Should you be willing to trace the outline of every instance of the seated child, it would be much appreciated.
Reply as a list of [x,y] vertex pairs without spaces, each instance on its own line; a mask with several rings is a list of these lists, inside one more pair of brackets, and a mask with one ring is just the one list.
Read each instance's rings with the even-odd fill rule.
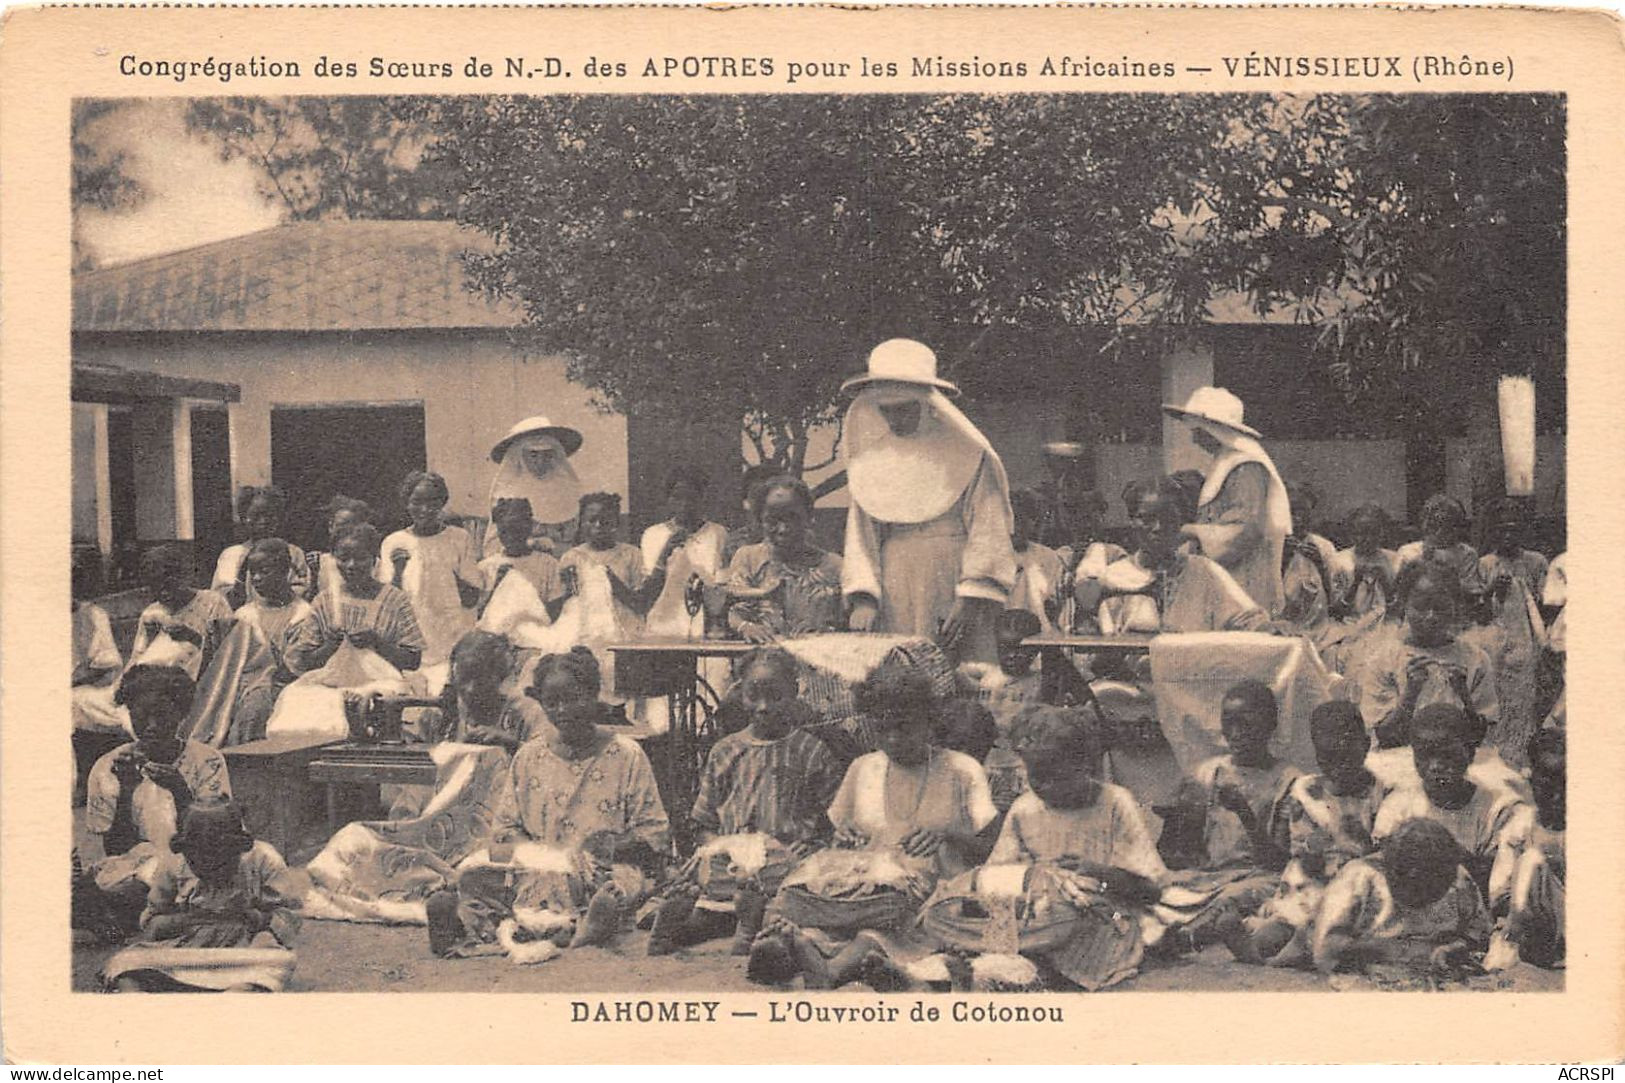
[[1021,760],[1010,745],[1009,732],[1015,720],[1024,710],[1041,702],[1042,676],[1035,664],[1039,651],[1035,648],[1022,646],[1022,641],[1041,632],[1038,618],[1026,610],[1008,609],[1001,615],[996,627],[999,667],[983,669],[978,680],[976,696],[991,714],[997,738],[989,754],[978,758],[985,763],[996,806],[1003,812],[1026,787]]
[[129,738],[123,727],[100,730],[80,727],[81,713],[77,706],[81,698],[107,699],[124,663],[114,638],[109,617],[103,609],[89,600],[97,592],[100,582],[99,552],[95,548],[75,546],[72,555],[72,653],[71,687],[75,704],[73,738],[76,763],[75,802],[82,803],[85,780],[90,768],[99,757]]
[[1041,631],[1054,634],[1062,614],[1063,594],[1068,586],[1066,565],[1056,551],[1036,540],[1044,515],[1043,501],[1037,492],[1030,489],[1019,489],[1011,493],[1013,520],[1011,540],[1016,559],[1016,579],[1008,594],[1010,608],[1029,612],[1041,621]]
[[[841,781],[836,762],[819,738],[794,727],[798,669],[793,658],[781,650],[759,649],[746,656],[739,671],[738,701],[750,718],[748,728],[721,738],[708,754],[691,815],[699,847],[660,905],[647,951],[654,956],[734,932],[734,954],[744,955],[760,929],[765,908],[791,864],[825,845],[831,830],[826,811]],[[745,857],[762,853],[761,864]]]
[[1412,725],[1412,750],[1420,785],[1399,788],[1387,796],[1379,809],[1373,835],[1379,841],[1405,820],[1424,818],[1444,825],[1464,853],[1462,860],[1489,899],[1493,913],[1504,914],[1510,897],[1511,879],[1517,856],[1514,846],[1520,812],[1529,807],[1522,797],[1510,789],[1477,784],[1468,775],[1479,726],[1457,707],[1437,703],[1418,712]]
[[378,530],[369,523],[360,523],[342,528],[333,543],[332,555],[340,573],[340,587],[320,593],[312,604],[310,616],[299,623],[286,652],[289,668],[299,675],[322,668],[346,641],[360,650],[373,651],[400,672],[418,669],[426,646],[410,597],[398,588],[379,581],[373,573],[380,544]]
[[[364,501],[337,493],[324,505],[327,513],[326,531],[329,544],[334,543],[339,535],[347,526],[373,522],[373,509]],[[309,583],[307,596],[312,600],[322,592],[339,589],[342,581],[333,553],[312,551],[306,553]]]
[[1348,861],[1328,885],[1312,935],[1312,955],[1316,968],[1323,973],[1387,965],[1457,974],[1467,967],[1469,952],[1484,945],[1490,934],[1490,921],[1479,892],[1461,861],[1461,851],[1449,831],[1435,821],[1410,819],[1399,823],[1383,841],[1378,854]]
[[1406,566],[1416,565],[1439,570],[1448,578],[1454,579],[1464,596],[1477,596],[1483,593],[1479,567],[1479,554],[1465,539],[1470,523],[1466,510],[1458,500],[1444,493],[1436,493],[1425,501],[1421,514],[1422,539],[1401,546],[1396,552],[1402,571]]
[[[576,611],[576,641],[599,648],[599,664],[610,676],[607,698],[616,703],[624,700],[613,688],[614,661],[600,648],[606,637],[634,637],[641,634],[644,618],[664,590],[668,561],[689,536],[681,527],[670,532],[653,567],[646,567],[641,548],[620,541],[621,501],[617,494],[599,492],[582,495],[579,504],[579,543],[565,552],[560,561],[563,586]],[[600,570],[607,584],[607,598],[583,580]]]
[[231,744],[244,743],[262,738],[277,696],[297,678],[289,664],[288,654],[299,624],[311,614],[310,604],[295,595],[289,572],[293,558],[291,546],[279,539],[265,538],[251,544],[245,559],[248,585],[253,588],[249,600],[235,612],[239,624],[251,627],[262,637],[271,654],[273,666],[269,686],[249,693],[237,707],[232,720]]
[[977,700],[951,696],[943,701],[938,711],[932,739],[934,746],[961,752],[982,764],[987,775],[995,806],[1001,814],[1007,811],[1012,803],[1026,788],[1025,772],[1020,758],[1011,747],[1008,737],[1000,732],[989,709]]
[[[1015,799],[984,867],[943,887],[923,911],[926,929],[953,949],[999,951],[996,928],[975,920],[1003,906],[1013,908],[1021,953],[1036,955],[1070,984],[1093,990],[1121,981],[1135,973],[1145,942],[1160,939],[1164,928],[1149,910],[1158,901],[1167,873],[1136,800],[1123,788],[1103,781],[1103,741],[1096,725],[1077,710],[1035,705],[1016,721],[1011,737],[1025,765],[1031,789]],[[1019,881],[1019,909],[1010,892],[988,894],[1000,867],[1031,866]]]
[[624,910],[641,902],[667,857],[669,825],[647,757],[636,743],[605,728],[613,721],[609,706],[599,701],[600,678],[597,664],[585,647],[545,656],[538,662],[530,694],[546,712],[555,732],[519,747],[496,794],[489,850],[475,853],[460,868],[455,889],[439,891],[427,901],[431,950],[441,955],[483,954],[499,942],[516,961],[540,961],[557,951],[551,944],[578,946],[608,943],[619,931]]
[[443,739],[465,743],[499,746],[511,754],[532,738],[550,735],[553,729],[540,705],[513,684],[517,659],[512,644],[501,635],[475,630],[464,635],[452,650],[448,682],[442,694],[442,715],[440,731]]
[[[1518,854],[1511,875],[1511,894],[1502,939],[1525,961],[1544,967],[1562,966],[1565,954],[1566,800],[1566,737],[1562,730],[1546,729],[1532,737],[1528,752],[1534,801],[1534,811],[1520,816],[1513,842]],[[1511,964],[1515,957],[1486,958],[1486,969],[1500,969]]]
[[1176,878],[1188,888],[1214,891],[1212,901],[1195,914],[1182,930],[1184,946],[1198,948],[1216,938],[1221,926],[1252,915],[1276,892],[1289,851],[1285,799],[1300,771],[1274,757],[1268,745],[1278,725],[1278,706],[1268,685],[1249,679],[1230,687],[1221,701],[1221,732],[1230,751],[1199,764],[1180,788],[1168,810],[1160,850],[1171,865],[1196,865]]
[[1498,712],[1493,673],[1487,655],[1459,634],[1462,598],[1456,577],[1420,563],[1402,569],[1399,588],[1405,616],[1399,634],[1372,648],[1360,676],[1362,716],[1374,732],[1379,749],[1409,745],[1409,729],[1415,712],[1436,703],[1452,704],[1492,722]]
[[744,639],[757,643],[845,629],[845,614],[840,584],[842,563],[840,555],[821,550],[814,543],[812,533],[813,497],[806,483],[797,477],[783,476],[766,479],[756,487],[753,506],[759,516],[760,541],[743,546],[733,553],[726,575],[730,604],[726,619],[731,630]]
[[1364,763],[1369,740],[1356,706],[1343,701],[1330,701],[1315,708],[1310,717],[1311,734],[1320,774],[1298,776],[1282,803],[1282,815],[1287,824],[1290,859],[1275,895],[1251,918],[1230,920],[1220,931],[1234,956],[1242,962],[1288,966],[1309,963],[1309,934],[1326,884],[1347,862],[1373,852],[1372,832],[1378,808],[1386,792]]
[[172,852],[159,856],[141,923],[140,943],[113,956],[104,967],[104,980],[118,991],[280,991],[294,964],[291,946],[300,921],[292,909],[297,891],[281,856],[267,843],[255,840],[244,827],[239,809],[227,800],[213,800],[191,804],[181,829],[170,842]]
[[176,728],[184,721],[191,706],[195,685],[183,670],[175,667],[136,664],[127,670],[116,692],[116,702],[127,709],[136,738],[106,754],[94,765],[88,777],[85,828],[100,844],[88,852],[97,886],[129,920],[138,915],[154,871],[156,857],[165,851],[190,806],[196,801],[229,798],[230,786],[224,756],[211,746],[176,738]]
[[[219,556],[209,587],[223,596],[231,607],[238,608],[256,599],[256,588],[248,579],[247,557],[256,542],[280,535],[288,501],[283,491],[273,486],[258,487],[244,486],[238,494],[239,518],[246,532],[246,540],[225,549]],[[287,570],[291,592],[303,598],[309,591],[309,570],[306,554],[297,547],[289,545],[293,557]]]
[[[491,518],[501,544],[500,551],[481,560],[478,565],[483,581],[483,590],[476,612],[482,619],[499,587],[507,576],[517,572],[534,588],[538,600],[547,609],[548,620],[556,620],[566,596],[559,575],[559,561],[549,553],[537,550],[534,535],[536,525],[529,500],[525,498],[501,498],[492,507]],[[491,627],[490,631],[507,631]]]
[[956,875],[981,862],[993,843],[999,820],[981,765],[963,753],[932,746],[934,720],[939,707],[930,675],[916,667],[883,664],[858,688],[857,705],[876,730],[880,749],[853,760],[829,808],[835,848],[814,854],[787,877],[752,948],[748,976],[757,981],[779,982],[801,973],[810,988],[837,987],[860,976],[870,955],[881,951],[893,960],[929,954],[929,944],[917,936],[911,918],[941,877]]

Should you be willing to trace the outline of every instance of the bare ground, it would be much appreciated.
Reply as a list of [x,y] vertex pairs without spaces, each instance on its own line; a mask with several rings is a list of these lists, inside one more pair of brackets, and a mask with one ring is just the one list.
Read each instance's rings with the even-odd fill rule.
[[[378,992],[541,992],[558,993],[663,992],[764,992],[765,988],[746,981],[744,959],[728,955],[728,941],[717,941],[665,957],[646,956],[647,932],[628,932],[611,948],[576,948],[540,965],[517,966],[500,957],[448,960],[430,955],[425,929],[307,920],[297,943],[298,965],[289,991]],[[1242,965],[1233,961],[1221,946],[1189,958],[1148,963],[1138,976],[1112,991],[1262,991],[1285,992],[1382,988],[1366,979],[1342,975],[1328,979],[1311,973]],[[1505,975],[1477,977],[1449,988],[1473,990],[1562,991],[1563,973],[1522,966]],[[73,957],[73,989],[99,989],[97,974],[112,948],[76,948]]]

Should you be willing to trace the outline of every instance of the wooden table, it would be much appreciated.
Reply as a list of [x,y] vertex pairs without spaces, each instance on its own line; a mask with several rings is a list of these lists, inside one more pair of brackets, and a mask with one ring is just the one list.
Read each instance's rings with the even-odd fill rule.
[[346,741],[325,747],[308,765],[308,778],[311,783],[325,786],[325,799],[327,822],[330,833],[340,827],[339,787],[369,788],[376,799],[377,787],[382,784],[434,784],[438,772],[425,744],[388,744],[358,741]]
[[332,737],[292,734],[222,748],[234,795],[242,810],[250,834],[271,844],[291,862],[300,849],[318,841],[323,823],[321,816],[322,793],[309,777],[309,767],[326,748],[336,743]]
[[713,719],[723,694],[704,679],[698,662],[703,658],[737,658],[757,649],[757,645],[739,640],[651,638],[607,645],[607,649],[616,655],[616,693],[631,696],[665,696],[669,706],[670,727],[663,750],[662,789],[678,850],[686,855],[692,843],[687,814],[692,805],[704,759],[717,737]]

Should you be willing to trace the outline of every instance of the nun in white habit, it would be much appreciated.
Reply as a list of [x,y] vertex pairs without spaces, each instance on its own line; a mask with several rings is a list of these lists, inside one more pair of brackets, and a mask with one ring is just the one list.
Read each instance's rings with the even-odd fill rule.
[[1194,443],[1213,458],[1205,472],[1195,523],[1184,526],[1183,533],[1196,539],[1204,554],[1225,568],[1261,609],[1275,617],[1283,607],[1282,557],[1285,541],[1293,526],[1288,493],[1270,457],[1259,442],[1259,433],[1243,423],[1243,403],[1227,389],[1209,386],[1196,389],[1183,406],[1164,405],[1164,410],[1189,425]]
[[[505,498],[527,498],[538,526],[537,549],[561,553],[573,543],[571,535],[583,487],[569,460],[582,445],[582,436],[577,430],[552,424],[546,416],[534,416],[518,423],[492,448],[491,459],[500,465],[491,488],[490,506]],[[494,523],[487,531],[482,550],[489,553],[496,542]]]
[[851,629],[935,638],[956,661],[996,662],[995,626],[1016,578],[1008,479],[1004,467],[986,438],[946,397],[958,389],[936,375],[936,357],[928,347],[910,340],[892,339],[877,346],[868,357],[868,372],[842,385],[858,391],[846,415],[844,445],[850,499],[843,564],[843,592],[851,605]]

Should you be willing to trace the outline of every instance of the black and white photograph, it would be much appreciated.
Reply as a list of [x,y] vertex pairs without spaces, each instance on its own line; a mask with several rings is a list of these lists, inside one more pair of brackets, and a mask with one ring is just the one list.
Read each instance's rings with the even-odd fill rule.
[[[76,97],[71,114],[72,793],[71,986],[76,992],[547,992],[594,1021],[709,994],[772,994],[775,1011],[827,1011],[813,993],[1053,995],[954,1000],[954,1010],[1036,1014],[1081,993],[1561,992],[1565,988],[1569,101],[1564,93],[1034,93],[1011,92],[227,96],[237,83],[186,81],[183,96]],[[1000,63],[926,56],[927,71],[1001,79]],[[1139,64],[1055,52],[1053,65]]]

